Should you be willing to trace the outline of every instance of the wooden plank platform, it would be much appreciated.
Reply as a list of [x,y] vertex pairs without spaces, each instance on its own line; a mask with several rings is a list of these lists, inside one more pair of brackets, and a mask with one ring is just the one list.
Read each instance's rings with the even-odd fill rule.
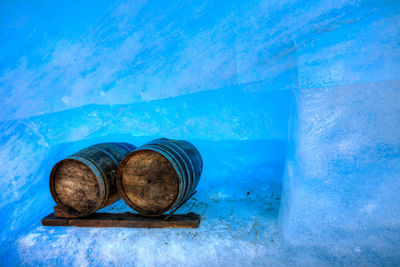
[[53,212],[41,220],[43,226],[65,226],[88,227],[115,227],[138,228],[198,228],[200,223],[200,215],[192,213],[186,214],[174,214],[167,220],[163,219],[168,215],[163,215],[159,217],[146,217],[138,214],[128,213],[95,213],[86,217],[76,218],[64,218],[56,217]]

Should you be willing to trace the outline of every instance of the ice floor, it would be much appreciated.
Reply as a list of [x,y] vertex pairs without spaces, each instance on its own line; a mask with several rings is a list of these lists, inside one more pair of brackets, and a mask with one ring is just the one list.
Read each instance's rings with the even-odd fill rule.
[[[209,198],[205,200],[191,201],[180,212],[193,211],[202,215],[202,220],[199,229],[107,229],[47,228],[39,226],[17,240],[17,245],[21,264],[32,265],[95,266],[99,265],[136,266],[230,266],[279,265],[280,250],[279,246],[277,218],[279,207],[279,185],[271,184],[263,187],[264,201],[255,200],[243,190],[243,195],[249,198],[241,200],[222,200]],[[120,203],[109,209],[114,212],[130,210]]]

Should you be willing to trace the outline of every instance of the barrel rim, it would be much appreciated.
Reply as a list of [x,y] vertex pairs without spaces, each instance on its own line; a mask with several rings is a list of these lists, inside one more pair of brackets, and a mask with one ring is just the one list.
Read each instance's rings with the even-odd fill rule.
[[[56,163],[52,169],[50,173],[49,180],[49,184],[50,192],[54,200],[59,207],[63,210],[71,214],[78,216],[85,216],[97,211],[101,206],[103,201],[99,201],[97,205],[92,208],[85,211],[78,211],[68,206],[63,204],[59,198],[55,190],[54,177],[56,171],[58,167],[62,164],[68,161],[74,161],[78,162],[87,166],[96,178],[99,185],[100,195],[105,195],[104,189],[105,185],[101,183],[99,177],[103,177],[101,173],[94,164],[89,164],[93,166],[90,166],[84,162],[80,159],[74,158],[71,154],[71,156]],[[95,170],[92,168],[94,166]]]
[[127,155],[120,164],[118,168],[117,177],[117,186],[122,199],[124,200],[124,202],[134,210],[143,215],[149,216],[152,217],[156,217],[160,216],[172,208],[178,198],[179,192],[176,195],[174,199],[169,206],[159,211],[157,214],[151,213],[138,207],[130,200],[125,191],[122,181],[122,175],[123,169],[125,166],[127,162],[134,154],[145,150],[155,152],[159,154],[168,160],[171,164],[177,174],[179,181],[179,191],[181,191],[182,184],[181,186],[182,181],[179,178],[179,173],[178,171],[170,159],[165,155],[159,151],[157,151],[152,148],[138,148]]

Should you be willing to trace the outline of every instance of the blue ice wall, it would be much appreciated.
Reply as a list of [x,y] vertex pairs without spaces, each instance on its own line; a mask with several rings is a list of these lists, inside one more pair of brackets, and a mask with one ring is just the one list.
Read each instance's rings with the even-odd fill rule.
[[[158,265],[212,266],[231,265],[390,265],[398,262],[400,208],[397,193],[399,186],[399,44],[399,1],[183,1],[114,1],[1,1],[0,6],[0,187],[0,258],[3,265]],[[79,149],[98,142],[125,141],[138,145],[160,136],[187,139],[199,148],[206,163],[196,199],[183,208],[183,212],[193,211],[202,215],[203,220],[199,230],[84,229],[46,228],[40,226],[39,219],[51,212],[53,204],[48,188],[48,176],[51,168],[58,161]],[[107,210],[120,212],[130,210],[120,202]]]
[[298,39],[297,44],[302,44],[296,50],[299,87],[293,94],[289,141],[280,217],[281,240],[295,253],[300,254],[311,250],[316,257],[325,257],[330,264],[382,265],[393,266],[400,263],[400,166],[400,24],[400,3],[397,1],[356,7],[354,12],[340,19],[342,24],[335,22],[321,28],[316,32],[310,32]]

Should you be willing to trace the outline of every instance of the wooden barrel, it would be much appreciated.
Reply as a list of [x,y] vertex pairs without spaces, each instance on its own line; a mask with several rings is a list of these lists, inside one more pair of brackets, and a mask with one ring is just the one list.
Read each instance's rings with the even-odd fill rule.
[[117,181],[118,188],[122,198],[131,208],[141,214],[149,216],[158,216],[176,207],[181,203],[189,198],[195,189],[199,182],[202,170],[203,164],[201,156],[198,150],[190,143],[186,141],[161,138],[149,142],[132,152],[122,161],[118,170]]
[[101,143],[83,149],[56,164],[51,171],[49,182],[51,194],[53,198],[59,207],[70,214],[77,216],[85,216],[95,212],[100,209],[110,205],[120,199],[116,182],[116,176],[119,164],[127,154],[133,151],[136,147],[127,143]]

